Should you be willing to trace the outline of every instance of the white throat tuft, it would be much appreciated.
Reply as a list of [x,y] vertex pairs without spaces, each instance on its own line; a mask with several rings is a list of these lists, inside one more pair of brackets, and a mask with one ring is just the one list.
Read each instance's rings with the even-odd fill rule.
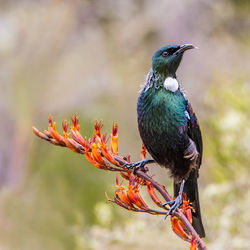
[[170,91],[173,92],[177,91],[179,87],[179,83],[178,82],[175,78],[169,77],[167,77],[164,82],[164,87],[165,89]]

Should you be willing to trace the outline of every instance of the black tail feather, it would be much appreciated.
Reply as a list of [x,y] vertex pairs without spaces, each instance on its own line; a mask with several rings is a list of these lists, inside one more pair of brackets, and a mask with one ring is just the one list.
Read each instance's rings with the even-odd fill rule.
[[[195,211],[192,214],[193,221],[192,224],[194,228],[199,235],[201,237],[205,237],[205,231],[202,222],[200,208],[199,200],[198,187],[197,179],[198,177],[198,170],[194,169],[193,169],[185,183],[183,192],[187,194],[188,199]],[[180,184],[178,184],[174,183],[174,194],[176,198],[177,196],[180,188]]]

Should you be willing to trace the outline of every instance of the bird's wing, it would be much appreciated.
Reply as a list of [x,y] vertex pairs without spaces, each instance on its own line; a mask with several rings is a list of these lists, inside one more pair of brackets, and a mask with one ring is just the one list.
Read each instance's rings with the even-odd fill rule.
[[191,104],[187,101],[187,114],[188,118],[187,129],[187,133],[191,140],[195,143],[197,151],[199,152],[199,157],[197,162],[197,166],[200,167],[202,160],[203,149],[202,138],[200,128],[195,114],[193,111]]

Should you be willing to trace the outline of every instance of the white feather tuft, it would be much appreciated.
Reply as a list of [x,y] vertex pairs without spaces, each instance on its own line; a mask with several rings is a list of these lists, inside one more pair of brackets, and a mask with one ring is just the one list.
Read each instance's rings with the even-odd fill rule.
[[179,87],[179,83],[178,82],[175,78],[169,77],[167,77],[164,82],[164,85],[165,89],[170,91],[173,92],[177,91]]

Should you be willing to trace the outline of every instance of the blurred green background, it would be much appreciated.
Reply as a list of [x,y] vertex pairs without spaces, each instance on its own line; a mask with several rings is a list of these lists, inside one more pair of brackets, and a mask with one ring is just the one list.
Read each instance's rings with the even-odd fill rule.
[[[204,146],[204,158],[199,181],[202,212],[207,235],[206,239],[209,249],[250,249],[250,170],[250,123],[250,76],[250,2],[246,0],[199,0],[169,1],[95,0],[62,1],[0,0],[0,115],[1,119],[0,142],[0,249],[35,250],[43,249],[54,250],[139,249],[188,249],[188,244],[180,240],[171,230],[169,220],[144,214],[134,214],[112,204],[106,202],[105,191],[112,197],[115,183],[115,174],[95,169],[83,157],[65,149],[56,147],[38,139],[31,132],[32,124],[43,130],[48,125],[47,118],[51,113],[59,126],[62,120],[75,113],[79,114],[82,134],[91,136],[94,119],[102,119],[105,125],[104,130],[110,131],[114,120],[119,123],[119,151],[123,156],[131,152],[133,161],[138,160],[141,144],[137,130],[136,113],[136,101],[140,87],[151,66],[151,57],[154,51],[167,44],[193,43],[200,49],[186,53],[177,73],[198,116],[203,134]],[[172,181],[165,170],[151,167],[151,172],[156,174],[159,181],[172,188]]]

